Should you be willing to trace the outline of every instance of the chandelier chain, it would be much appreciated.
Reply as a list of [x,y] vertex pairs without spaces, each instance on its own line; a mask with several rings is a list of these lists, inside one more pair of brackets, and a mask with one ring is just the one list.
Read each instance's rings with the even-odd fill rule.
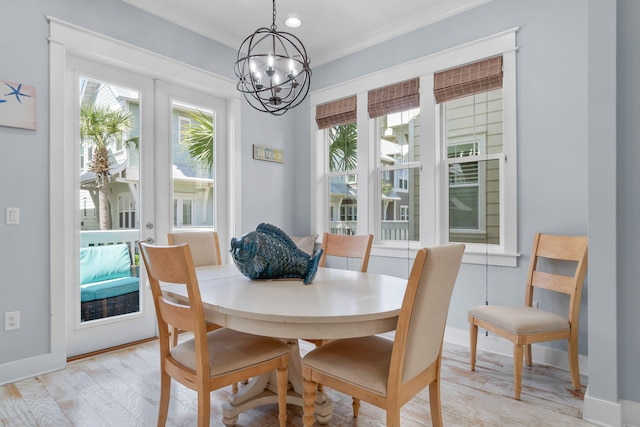
[[273,16],[271,29],[274,31],[275,31],[277,27],[276,24],[276,0],[273,0]]

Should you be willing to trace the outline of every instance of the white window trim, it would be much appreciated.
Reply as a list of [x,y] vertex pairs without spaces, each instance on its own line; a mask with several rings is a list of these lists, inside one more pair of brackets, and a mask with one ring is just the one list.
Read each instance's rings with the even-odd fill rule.
[[[433,93],[433,73],[497,55],[503,55],[504,121],[504,145],[505,167],[500,181],[505,184],[500,196],[502,209],[513,214],[501,216],[501,246],[495,247],[482,245],[482,249],[468,245],[462,262],[516,267],[517,263],[517,234],[516,79],[515,71],[517,46],[516,41],[517,27],[502,32],[371,74],[310,93],[310,140],[312,144],[311,153],[315,153],[311,165],[312,182],[311,187],[311,223],[316,233],[321,234],[328,222],[328,211],[325,207],[326,183],[324,177],[326,153],[325,141],[315,122],[315,109],[317,105],[356,94],[358,106],[366,106],[368,90],[420,76],[420,103],[421,113],[417,120],[421,130],[421,158],[423,165],[436,165],[431,174],[425,167],[420,175],[421,203],[420,231],[421,241],[408,247],[405,241],[402,247],[384,242],[376,241],[371,253],[376,256],[399,257],[413,256],[419,247],[442,244],[445,240],[443,229],[444,219],[442,209],[444,184],[441,145],[438,140],[440,125]],[[379,215],[378,210],[369,208],[369,199],[377,200],[369,181],[379,179],[373,176],[377,166],[370,150],[360,150],[358,154],[359,189],[369,189],[358,193],[358,226],[360,233],[372,229]],[[369,120],[366,108],[357,108],[358,141],[370,141],[369,135],[375,135],[374,120]]]

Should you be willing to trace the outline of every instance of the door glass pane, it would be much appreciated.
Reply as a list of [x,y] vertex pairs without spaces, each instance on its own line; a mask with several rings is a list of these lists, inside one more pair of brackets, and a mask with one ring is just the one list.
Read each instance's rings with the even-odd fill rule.
[[80,181],[79,195],[80,207],[80,317],[82,322],[138,312],[140,307],[137,244],[139,237],[138,211],[139,202],[139,182],[140,92],[117,85],[88,78],[79,77],[80,129],[79,151]]
[[173,224],[175,230],[184,229],[215,228],[214,205],[215,197],[215,185],[214,181],[215,173],[215,131],[216,115],[214,111],[187,102],[173,101],[172,106],[172,161],[173,201],[174,205],[173,214]]

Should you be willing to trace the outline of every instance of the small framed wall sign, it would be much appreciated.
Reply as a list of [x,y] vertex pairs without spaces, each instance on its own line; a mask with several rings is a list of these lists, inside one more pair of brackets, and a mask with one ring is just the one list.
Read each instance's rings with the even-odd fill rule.
[[270,161],[272,162],[283,163],[284,159],[284,155],[283,151],[278,149],[262,146],[257,145],[253,145],[253,158],[259,160]]
[[36,93],[35,88],[21,83],[16,83],[0,80],[0,126],[12,127],[32,130],[36,130]]

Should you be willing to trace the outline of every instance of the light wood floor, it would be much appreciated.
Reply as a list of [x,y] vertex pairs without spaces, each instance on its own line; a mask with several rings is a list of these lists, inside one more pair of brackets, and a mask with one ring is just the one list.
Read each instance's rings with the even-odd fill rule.
[[[0,387],[0,425],[13,427],[26,426],[126,427],[131,426],[147,427],[156,425],[159,390],[157,340],[132,347],[94,356],[69,363],[66,369]],[[445,343],[441,390],[444,426],[591,426],[581,419],[586,378],[583,376],[583,390],[579,393],[572,390],[570,376],[565,370],[545,366],[524,367],[522,401],[513,400],[513,366],[510,358],[489,353],[479,352],[476,372],[470,372],[467,348]],[[384,411],[363,402],[358,419],[352,418],[350,397],[326,388],[335,403],[331,426],[379,427],[385,425]],[[173,382],[168,426],[196,426],[196,398],[194,392]],[[431,426],[427,391],[426,389],[402,408],[402,427]],[[237,427],[269,427],[278,425],[276,405],[268,405],[247,411],[239,416]],[[220,404],[230,396],[230,387],[212,393],[212,426],[221,425]],[[288,405],[288,426],[301,426],[302,408]],[[311,348],[309,343],[301,342],[301,350],[304,354]]]

